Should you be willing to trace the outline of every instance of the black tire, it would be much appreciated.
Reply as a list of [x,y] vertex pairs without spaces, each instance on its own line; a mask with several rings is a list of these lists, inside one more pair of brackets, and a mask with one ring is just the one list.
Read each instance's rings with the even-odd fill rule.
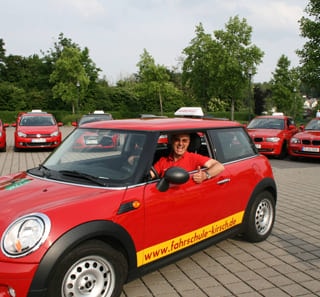
[[119,297],[122,291],[123,285],[127,277],[127,273],[128,269],[127,262],[123,254],[103,242],[96,240],[92,240],[82,244],[66,254],[62,259],[58,261],[53,273],[50,278],[50,282],[48,286],[48,297],[66,297],[70,296],[79,297]]
[[288,150],[286,141],[284,141],[282,145],[280,155],[278,155],[278,159],[283,159],[287,156]]
[[247,211],[245,218],[245,226],[244,235],[245,239],[251,242],[259,242],[267,239],[271,232],[274,224],[275,216],[275,200],[272,194],[267,191],[265,191],[258,194],[255,198],[251,206]]
[[1,150],[0,148],[0,152],[6,152],[6,146],[4,146]]

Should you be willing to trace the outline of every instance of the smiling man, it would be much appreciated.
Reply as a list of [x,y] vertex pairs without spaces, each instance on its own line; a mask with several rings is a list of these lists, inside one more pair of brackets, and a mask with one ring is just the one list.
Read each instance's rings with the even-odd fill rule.
[[[195,153],[188,152],[188,148],[190,144],[190,134],[177,134],[172,136],[171,140],[172,144],[172,151],[169,156],[160,158],[160,160],[154,164],[154,168],[158,173],[161,178],[167,169],[173,166],[177,166],[182,168],[188,171],[199,170],[192,176],[193,180],[197,183],[202,183],[205,179],[210,179],[220,173],[224,170],[224,166],[218,161],[203,155]],[[156,176],[152,171],[151,173],[152,179]],[[202,166],[206,168],[206,170],[201,170]]]

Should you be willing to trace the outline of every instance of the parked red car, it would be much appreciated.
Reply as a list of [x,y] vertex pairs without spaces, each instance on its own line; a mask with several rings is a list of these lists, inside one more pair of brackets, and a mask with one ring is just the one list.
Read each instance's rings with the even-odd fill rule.
[[[267,239],[273,228],[277,195],[276,185],[269,160],[258,153],[244,127],[236,122],[201,119],[179,118],[156,118],[147,120],[134,119],[92,122],[74,130],[56,150],[39,167],[0,178],[0,194],[1,198],[0,219],[1,248],[0,255],[0,296],[7,297],[63,296],[116,297],[121,295],[123,284],[143,274],[224,239],[238,235],[251,242],[258,242]],[[164,177],[152,179],[150,173],[156,160],[170,152],[170,144],[158,143],[159,135],[168,135],[168,140],[176,133],[189,133],[192,137],[188,149],[192,152],[209,156],[223,162],[224,172],[197,185],[191,177],[197,170],[188,172],[180,167],[171,167],[165,172]],[[86,149],[74,150],[75,143],[90,131],[102,136],[88,140]],[[96,150],[97,141],[106,146],[112,142],[112,138],[104,136],[118,134],[120,143],[115,150],[106,149]],[[133,148],[136,161],[129,165],[128,156],[132,156]]]
[[10,126],[9,125],[5,123],[2,122],[0,118],[0,152],[5,152],[6,150],[6,128]]
[[272,115],[268,116],[258,116],[251,120],[247,127],[248,132],[250,136],[254,142],[256,147],[260,153],[265,155],[277,157],[281,159],[287,155],[288,151],[288,146],[290,139],[294,134],[298,132],[298,128],[296,126],[292,117],[283,115]]
[[292,159],[299,157],[320,158],[320,118],[315,118],[308,122],[308,124],[304,127],[303,125],[301,128],[302,131],[296,134],[292,137],[290,141],[288,151],[289,149],[289,154]]
[[58,123],[52,114],[38,110],[33,110],[35,111],[24,113],[19,113],[17,120],[15,124],[16,129],[14,135],[14,149],[17,151],[23,149],[46,148],[55,148],[60,145],[61,141],[61,132],[58,126],[62,126],[62,123]]

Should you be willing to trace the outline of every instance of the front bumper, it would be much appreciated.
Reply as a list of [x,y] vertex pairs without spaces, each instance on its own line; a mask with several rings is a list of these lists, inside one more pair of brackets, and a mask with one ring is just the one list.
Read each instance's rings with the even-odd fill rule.
[[271,155],[276,156],[281,154],[281,143],[265,142],[255,142],[255,145],[259,152],[260,153],[266,155]]
[[30,286],[34,275],[37,268],[38,268],[38,264],[13,263],[5,262],[0,262],[0,297],[12,297],[9,292],[9,288],[15,292],[15,296],[20,297],[27,297]]
[[29,138],[17,137],[15,140],[15,147],[18,148],[24,149],[31,148],[29,149],[36,148],[54,148],[60,145],[61,141],[61,137],[33,138]]

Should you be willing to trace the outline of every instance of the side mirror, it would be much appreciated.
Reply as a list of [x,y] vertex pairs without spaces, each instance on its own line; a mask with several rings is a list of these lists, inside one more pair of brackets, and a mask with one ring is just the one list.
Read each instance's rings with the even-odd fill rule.
[[305,127],[304,125],[300,125],[299,127],[299,131],[304,131]]
[[9,124],[7,123],[3,123],[3,127],[6,128],[10,127],[9,126]]
[[58,122],[58,126],[60,127],[64,125],[63,124],[62,122]]
[[189,179],[189,173],[184,169],[180,167],[170,167],[165,173],[164,177],[162,178],[161,179],[157,185],[157,189],[161,192],[164,192],[168,190],[169,186],[170,183],[177,184],[181,184],[186,183]]
[[74,121],[71,123],[72,126],[77,127],[78,125],[78,123]]
[[114,144],[112,138],[109,136],[103,136],[100,141],[100,143],[99,141],[100,145],[105,146],[112,146]]
[[296,128],[296,126],[294,125],[289,125],[289,130],[297,129]]

